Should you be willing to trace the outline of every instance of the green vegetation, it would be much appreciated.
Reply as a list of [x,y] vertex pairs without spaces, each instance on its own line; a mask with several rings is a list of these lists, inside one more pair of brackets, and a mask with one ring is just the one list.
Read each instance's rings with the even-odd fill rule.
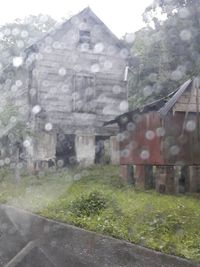
[[[72,224],[83,228],[122,239],[164,252],[184,257],[196,261],[200,261],[200,237],[199,233],[200,211],[199,199],[198,195],[191,196],[187,195],[172,196],[168,195],[161,195],[151,191],[144,192],[135,190],[133,187],[123,187],[120,182],[118,167],[110,166],[95,166],[85,170],[81,169],[75,170],[63,170],[55,174],[54,172],[41,175],[38,177],[31,177],[23,176],[17,185],[9,182],[5,177],[9,176],[8,172],[1,181],[0,194],[0,202],[7,202],[34,211],[43,216],[60,221]],[[31,198],[31,202],[26,200]]]
[[200,33],[199,29],[200,25],[199,17],[200,15],[199,0],[154,0],[152,5],[147,7],[143,15],[146,26],[135,33],[135,38],[133,44],[130,45],[133,58],[132,67],[132,72],[130,72],[129,95],[130,108],[133,108],[155,100],[166,95],[176,89],[189,78],[199,75],[200,70],[200,66],[199,62],[200,58],[200,45],[199,47]]

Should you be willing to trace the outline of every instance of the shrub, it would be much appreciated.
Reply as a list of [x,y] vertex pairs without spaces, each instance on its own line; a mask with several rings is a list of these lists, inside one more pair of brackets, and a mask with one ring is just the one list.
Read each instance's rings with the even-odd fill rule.
[[93,191],[88,195],[83,195],[79,198],[73,201],[70,206],[70,211],[79,217],[85,216],[96,215],[100,213],[101,211],[102,210],[107,208],[108,204],[108,200],[102,193],[97,191]]

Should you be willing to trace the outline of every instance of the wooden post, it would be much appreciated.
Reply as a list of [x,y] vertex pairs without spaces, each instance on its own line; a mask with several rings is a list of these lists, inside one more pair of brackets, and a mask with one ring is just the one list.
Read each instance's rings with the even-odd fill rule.
[[160,193],[176,193],[175,179],[175,175],[174,166],[157,166],[156,177],[156,191]]
[[133,173],[133,166],[131,165],[120,165],[120,174],[121,180],[124,185],[132,185],[134,184]]
[[137,188],[142,189],[150,189],[154,188],[154,183],[153,170],[153,166],[151,165],[136,165],[135,168],[135,184]]
[[189,166],[189,192],[200,192],[200,166]]
[[146,175],[145,169],[145,165],[136,165],[135,168],[135,186],[140,189],[145,189],[145,173]]
[[179,193],[183,193],[191,191],[190,190],[190,186],[189,171],[189,167],[187,166],[181,166],[180,175],[180,177],[178,183],[178,190],[177,190]]

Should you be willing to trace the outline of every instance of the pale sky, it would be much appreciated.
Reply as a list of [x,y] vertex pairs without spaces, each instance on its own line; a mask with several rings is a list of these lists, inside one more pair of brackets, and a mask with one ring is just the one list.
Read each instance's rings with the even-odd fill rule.
[[147,6],[151,4],[153,0],[86,0],[47,0],[49,1],[43,0],[0,0],[1,5],[0,14],[0,24],[4,24],[6,22],[11,22],[17,18],[22,18],[28,15],[47,14],[58,20],[62,17],[68,18],[69,16],[77,13],[87,6],[89,6],[95,13],[110,29],[113,33],[120,37],[127,33],[133,32],[143,27],[142,17],[141,16]]

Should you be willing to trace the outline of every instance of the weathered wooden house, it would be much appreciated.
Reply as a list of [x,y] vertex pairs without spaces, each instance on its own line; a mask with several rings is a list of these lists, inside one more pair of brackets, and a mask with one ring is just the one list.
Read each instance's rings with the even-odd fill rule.
[[124,80],[124,75],[129,55],[128,49],[123,44],[105,25],[93,12],[89,7],[82,11],[57,27],[38,41],[26,49],[22,56],[13,59],[13,65],[8,66],[3,73],[1,80],[1,89],[6,95],[17,107],[22,120],[26,121],[33,134],[23,140],[29,164],[36,164],[40,162],[46,162],[51,159],[56,159],[60,165],[77,162],[88,164],[101,161],[106,150],[110,152],[112,162],[116,163],[118,159],[117,144],[115,137],[117,128],[112,126],[102,127],[105,122],[128,110],[126,82]]
[[123,114],[106,124],[117,123],[121,129],[118,135],[118,139],[120,143],[120,153],[121,175],[123,179],[126,183],[132,183],[141,188],[155,188],[159,192],[175,193],[178,192],[200,192],[200,87],[199,78],[195,78],[187,81],[178,89],[166,97],[158,100],[150,104]]

